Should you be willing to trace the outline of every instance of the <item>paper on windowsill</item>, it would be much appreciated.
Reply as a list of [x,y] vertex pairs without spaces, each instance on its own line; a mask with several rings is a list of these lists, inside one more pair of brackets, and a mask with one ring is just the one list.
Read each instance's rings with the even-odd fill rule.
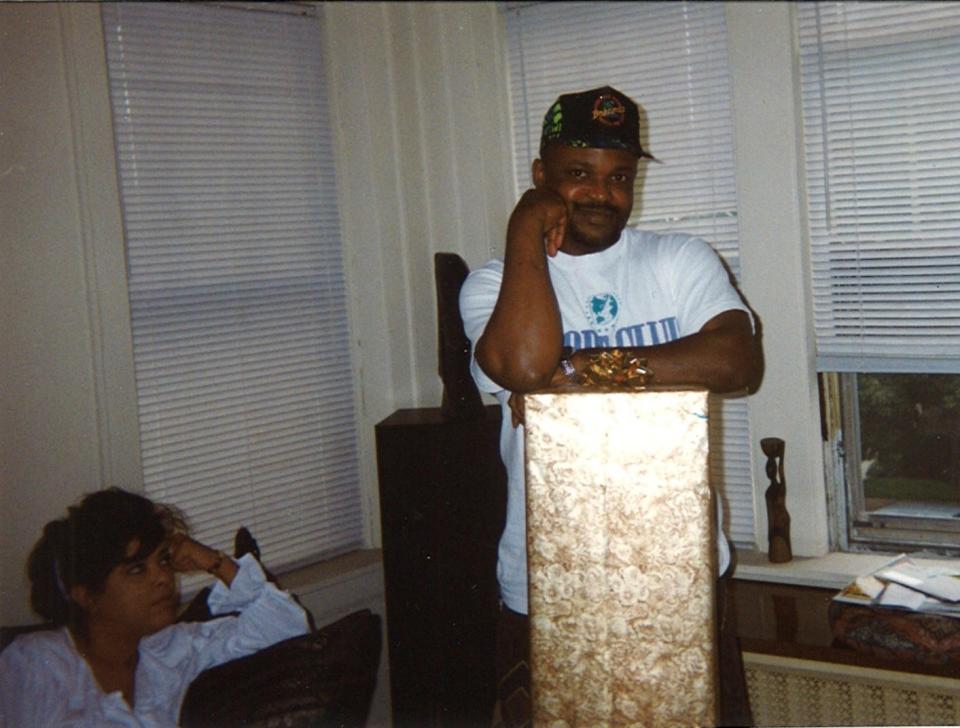
[[884,589],[884,583],[872,575],[857,577],[854,583],[863,593],[872,599],[878,598]]
[[960,600],[960,579],[919,566],[910,561],[879,570],[876,574],[876,578],[896,583],[940,600],[955,602]]
[[925,567],[909,559],[904,553],[870,574],[859,577],[834,597],[838,601],[873,606],[891,607],[913,611],[934,613],[955,617],[960,616],[960,570],[940,567]]
[[887,585],[876,599],[874,599],[874,603],[879,606],[896,607],[904,608],[915,611],[919,610],[926,600],[925,595],[895,582],[892,582]]

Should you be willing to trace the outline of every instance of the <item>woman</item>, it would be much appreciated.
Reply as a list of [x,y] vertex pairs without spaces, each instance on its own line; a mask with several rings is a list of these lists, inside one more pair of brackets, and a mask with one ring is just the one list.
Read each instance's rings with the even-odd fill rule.
[[[32,607],[39,615],[61,627],[20,636],[0,654],[0,726],[11,728],[133,726],[154,728],[175,726],[184,694],[194,678],[204,670],[308,631],[306,612],[290,597],[267,581],[257,560],[250,554],[236,562],[190,538],[177,511],[115,487],[89,494],[63,518],[48,523],[28,560]],[[174,623],[179,602],[176,572],[206,571],[218,579],[207,600],[212,614],[240,614],[200,623]]]

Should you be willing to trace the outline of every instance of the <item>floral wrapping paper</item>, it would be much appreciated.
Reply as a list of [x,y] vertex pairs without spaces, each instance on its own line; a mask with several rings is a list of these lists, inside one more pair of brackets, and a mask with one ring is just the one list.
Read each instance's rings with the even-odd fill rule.
[[534,725],[541,726],[709,726],[715,723],[716,680],[714,527],[707,467],[707,394],[703,390],[626,392],[537,393],[525,397],[529,598]]

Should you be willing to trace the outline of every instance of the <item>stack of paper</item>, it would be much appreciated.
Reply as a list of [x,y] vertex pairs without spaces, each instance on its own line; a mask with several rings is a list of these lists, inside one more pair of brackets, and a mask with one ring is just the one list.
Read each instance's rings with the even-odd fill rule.
[[921,562],[914,561],[903,554],[869,575],[859,577],[834,598],[839,601],[865,605],[890,607],[951,616],[960,616],[960,569],[925,565]]

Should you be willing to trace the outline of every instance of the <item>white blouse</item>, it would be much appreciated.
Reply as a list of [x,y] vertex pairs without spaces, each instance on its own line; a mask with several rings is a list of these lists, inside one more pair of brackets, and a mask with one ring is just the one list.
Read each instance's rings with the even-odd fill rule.
[[198,623],[177,623],[141,640],[135,680],[135,708],[130,708],[119,691],[105,694],[98,685],[88,665],[77,650],[67,628],[30,633],[15,639],[0,655],[0,728],[99,728],[103,727],[170,728],[176,726],[182,701],[191,682],[205,669],[250,654],[279,641],[308,632],[306,612],[287,594],[267,581],[257,560],[249,554],[238,560],[239,570],[229,588],[217,580],[207,601],[213,615],[240,611],[240,617],[225,617]]

